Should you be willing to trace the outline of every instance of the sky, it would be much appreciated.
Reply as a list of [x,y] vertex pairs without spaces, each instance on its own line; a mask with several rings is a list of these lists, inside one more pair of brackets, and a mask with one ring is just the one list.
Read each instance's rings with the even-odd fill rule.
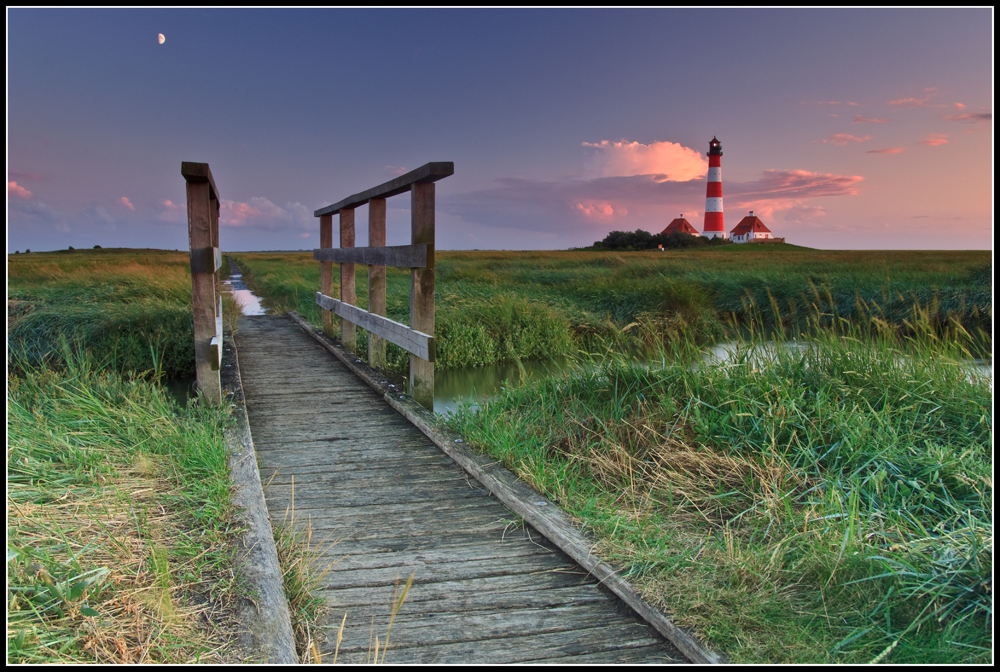
[[[221,198],[220,241],[226,251],[314,249],[319,246],[317,210],[433,161],[454,161],[455,174],[436,183],[437,249],[564,249],[590,245],[614,230],[659,232],[680,213],[700,232],[704,221],[708,143],[720,139],[726,230],[752,210],[774,234],[796,244],[825,249],[992,249],[993,183],[993,9],[360,9],[15,9],[7,9],[7,251],[102,247],[188,248],[183,160],[209,163]],[[387,245],[409,244],[409,196],[388,199]],[[367,245],[367,205],[357,209],[357,245]]]

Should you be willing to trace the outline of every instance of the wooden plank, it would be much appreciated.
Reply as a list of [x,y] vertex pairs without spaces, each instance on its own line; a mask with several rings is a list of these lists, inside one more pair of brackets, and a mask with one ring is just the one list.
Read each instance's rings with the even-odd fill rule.
[[[218,363],[218,354],[212,351],[212,339],[217,336],[216,325],[216,298],[217,294],[215,273],[197,269],[193,262],[191,274],[193,323],[196,373],[199,390],[209,404],[215,405],[221,403],[222,394]],[[192,250],[211,249],[214,245],[212,238],[212,202],[209,197],[211,186],[206,178],[204,181],[186,181],[189,236],[189,245]]]
[[406,268],[425,267],[428,253],[427,245],[407,245],[403,246],[379,246],[348,248],[317,249],[312,252],[315,260],[342,263],[354,263],[366,265],[385,266],[400,268]]
[[342,209],[350,209],[358,207],[375,198],[383,199],[409,191],[412,185],[416,183],[431,183],[454,174],[454,162],[431,162],[401,176],[370,189],[351,196],[335,204],[316,210],[313,214],[318,217],[337,213]]
[[409,327],[403,324],[382,316],[376,315],[318,292],[316,296],[316,303],[321,307],[397,345],[410,353],[421,361],[434,361],[434,339],[431,335]]
[[[650,639],[638,635],[633,628],[623,625],[605,624],[596,628],[582,629],[486,639],[469,639],[465,641],[430,645],[397,640],[393,634],[385,657],[390,664],[450,665],[467,665],[472,661],[487,661],[492,665],[520,663],[534,661],[560,663],[573,660],[575,653],[597,649],[610,652],[622,651],[622,662],[632,662],[628,653],[629,649],[648,647]],[[338,662],[343,661],[348,664],[365,663],[368,637],[362,633],[342,642]],[[337,620],[336,624],[327,625],[327,643],[323,645],[324,661],[330,661],[340,621],[331,616],[330,621]],[[661,647],[659,655],[641,662],[670,663],[685,663],[684,659],[670,658]],[[383,634],[387,623],[385,618],[376,633]],[[352,617],[348,611],[348,623]]]
[[[356,305],[355,268],[354,263],[340,263],[340,300],[346,304]],[[343,208],[339,212],[340,248],[353,248],[355,243],[355,213],[354,209]],[[341,319],[340,329],[342,342],[345,348],[351,352],[356,352],[356,327],[355,323]]]
[[192,184],[198,184],[207,183],[210,187],[210,197],[214,197],[215,201],[219,198],[217,189],[208,163],[182,162],[182,168],[181,172],[187,183]]
[[[369,298],[368,309],[370,313],[381,316],[386,316],[386,269],[384,264],[371,264],[369,268]],[[386,243],[386,200],[382,198],[374,198],[369,201],[369,246],[374,247],[384,247]],[[373,333],[369,333],[369,356],[368,360],[371,366],[376,369],[384,368],[386,363],[385,354],[385,339]],[[426,265],[426,246],[423,251],[423,260],[421,266]]]
[[206,247],[192,248],[190,252],[191,267],[192,272],[207,273],[213,273],[217,271],[221,268],[222,259],[221,250],[216,246],[211,247]]
[[[333,294],[333,262],[322,262],[320,271],[321,293],[328,296]],[[332,215],[325,215],[320,218],[320,242],[321,248],[332,248],[333,243],[332,230]],[[324,333],[331,337],[335,337],[335,327],[333,317],[333,313],[328,310],[322,310],[322,328]]]
[[[434,245],[435,241],[435,185],[431,183],[413,184],[411,191],[411,244],[428,244],[428,255],[425,267],[411,269],[410,324],[413,329],[430,335],[434,334],[435,305],[434,301],[435,275]],[[434,367],[432,358],[420,358],[411,352],[409,365],[409,390],[414,399],[433,412]]]
[[366,367],[358,365],[332,343],[322,338],[300,317],[292,312],[290,317],[305,331],[375,390],[381,392],[388,403],[417,427],[441,449],[488,489],[495,497],[545,536],[613,592],[695,663],[716,664],[723,662],[722,657],[711,651],[689,634],[679,628],[661,612],[647,603],[628,582],[618,576],[616,569],[593,554],[594,542],[578,529],[564,513],[544,496],[534,491],[494,460],[464,447],[464,440],[458,433],[439,428],[433,413],[411,399],[386,390],[383,383]]

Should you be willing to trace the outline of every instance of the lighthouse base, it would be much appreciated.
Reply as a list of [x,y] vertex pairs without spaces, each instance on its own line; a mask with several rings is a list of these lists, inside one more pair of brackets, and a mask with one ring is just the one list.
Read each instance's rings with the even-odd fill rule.
[[728,239],[729,237],[728,233],[724,231],[706,231],[701,234],[702,236],[710,239],[720,237],[724,239]]

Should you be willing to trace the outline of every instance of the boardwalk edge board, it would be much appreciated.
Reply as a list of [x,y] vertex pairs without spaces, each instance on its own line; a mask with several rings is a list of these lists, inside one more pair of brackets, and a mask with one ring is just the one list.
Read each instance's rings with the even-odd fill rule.
[[694,663],[705,664],[720,664],[725,662],[722,656],[709,650],[701,643],[673,623],[661,612],[645,601],[628,582],[618,576],[614,568],[593,554],[593,543],[573,524],[565,513],[545,497],[536,492],[501,465],[464,447],[464,440],[458,433],[436,427],[435,416],[409,396],[389,389],[387,377],[363,364],[361,360],[292,311],[288,317],[377,392],[395,409],[430,439],[445,453],[482,484],[499,500],[537,530],[627,604]]
[[233,484],[233,502],[239,509],[238,516],[246,527],[237,554],[237,570],[249,588],[254,600],[240,599],[239,618],[241,624],[240,643],[269,664],[295,664],[300,662],[296,652],[289,610],[272,530],[262,488],[253,441],[246,412],[235,342],[230,333],[223,351],[221,371],[223,399],[232,405],[233,419],[226,428],[225,437],[229,459],[230,478]]

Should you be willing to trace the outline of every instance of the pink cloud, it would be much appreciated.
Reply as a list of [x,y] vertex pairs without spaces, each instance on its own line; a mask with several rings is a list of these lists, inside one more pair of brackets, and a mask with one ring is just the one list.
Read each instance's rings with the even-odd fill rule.
[[879,118],[872,118],[866,117],[862,115],[856,115],[852,123],[887,123],[889,119]]
[[180,207],[169,199],[165,199],[161,204],[164,209],[159,216],[159,221],[170,222],[175,222],[180,220]]
[[283,209],[264,197],[250,197],[249,202],[241,202],[223,199],[220,204],[220,216],[219,223],[224,226],[275,229],[298,229],[315,225],[315,219],[307,208],[299,203],[288,203]]
[[964,109],[965,107],[965,105],[961,103],[957,102],[956,101],[955,106],[959,109]]
[[921,107],[925,106],[936,107],[944,107],[944,105],[936,104],[932,105],[929,101],[937,94],[937,89],[933,87],[929,87],[925,89],[926,96],[922,98],[910,97],[893,100],[886,103],[887,105],[896,106],[902,106]]
[[25,200],[29,200],[33,198],[33,193],[27,189],[18,185],[16,181],[7,182],[8,196]]
[[904,152],[906,148],[895,147],[897,148],[890,148],[875,150],[870,150],[865,153],[882,154],[898,154]]
[[615,218],[615,216],[622,217],[628,215],[628,210],[625,206],[618,204],[613,204],[607,201],[588,201],[577,203],[575,206],[586,218],[600,220],[609,221]]
[[127,208],[134,213],[135,209],[134,206],[127,197],[123,196],[118,201],[121,205]]
[[942,119],[954,121],[964,121],[972,123],[985,122],[992,122],[992,112],[987,112],[985,113],[967,113],[949,116],[944,116]]
[[932,146],[937,146],[949,143],[946,134],[929,134],[927,139],[919,141],[917,143]]
[[[681,211],[697,227],[701,226],[701,212],[705,202],[705,183],[701,179],[683,182],[659,181],[652,174],[584,180],[533,180],[521,178],[504,178],[496,188],[439,197],[437,206],[441,211],[483,226],[547,231],[553,233],[571,231],[578,227],[613,223],[632,229],[639,227],[651,230],[663,226]],[[807,204],[813,198],[856,195],[862,177],[816,173],[800,170],[766,170],[758,181],[746,182],[723,182],[728,212],[752,209],[768,216],[780,211],[791,211],[794,222],[822,217],[823,208]]]
[[831,106],[835,106],[843,104],[838,101],[801,101],[801,104],[812,105]]
[[656,182],[671,181],[682,182],[703,177],[707,174],[708,162],[699,151],[671,142],[654,142],[648,145],[637,142],[624,141],[612,142],[605,140],[598,143],[583,142],[583,146],[593,148],[597,150],[587,163],[588,171],[596,177],[651,175],[659,176]]
[[395,176],[401,176],[408,172],[406,167],[387,165],[383,169],[388,173]]
[[868,135],[863,137],[859,137],[844,133],[833,134],[828,141],[824,140],[823,142],[828,142],[831,144],[839,146],[844,146],[852,142],[864,142],[870,140],[872,136]]

